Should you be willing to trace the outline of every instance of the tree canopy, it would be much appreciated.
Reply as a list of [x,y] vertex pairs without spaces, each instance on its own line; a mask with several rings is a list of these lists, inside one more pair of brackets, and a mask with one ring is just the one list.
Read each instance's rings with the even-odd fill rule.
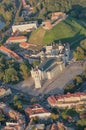
[[34,0],[36,1],[32,0],[27,0],[27,4],[28,3],[33,7],[34,7],[35,12],[39,18],[42,17],[42,18],[46,18],[46,17],[48,18],[50,13],[53,12],[58,11],[67,12],[65,13],[70,13],[73,17],[80,18],[86,18],[86,8],[83,7],[86,7],[86,3],[85,0]]
[[5,70],[4,81],[7,83],[12,82],[19,81],[18,75],[16,70],[13,68],[9,68]]
[[77,47],[73,54],[75,59],[78,60],[83,60],[85,58],[86,54],[86,39],[82,41],[81,40],[80,46]]
[[25,62],[19,63],[12,59],[7,60],[6,61],[5,56],[1,56],[0,59],[0,80],[1,82],[10,83],[15,83],[23,79],[25,79],[29,77],[30,75],[30,66],[28,62],[26,64]]

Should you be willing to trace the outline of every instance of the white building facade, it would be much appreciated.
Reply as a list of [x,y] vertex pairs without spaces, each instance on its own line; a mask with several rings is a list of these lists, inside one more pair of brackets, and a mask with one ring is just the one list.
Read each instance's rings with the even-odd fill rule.
[[77,92],[72,94],[70,93],[68,93],[64,95],[56,95],[48,97],[48,99],[47,99],[49,104],[53,107],[63,108],[63,109],[67,108],[76,107],[80,105],[86,104],[86,93],[83,92],[79,93],[81,92]]
[[44,60],[44,63],[42,63],[38,66],[39,67],[31,70],[31,75],[33,78],[35,82],[35,88],[41,88],[42,86],[41,82],[44,80],[50,79],[54,78],[57,74],[61,73],[65,67],[65,65],[63,61],[57,61],[57,58],[50,58],[45,62]]
[[45,51],[43,51],[43,50],[36,55],[37,57],[38,55],[41,59],[41,64],[37,67],[39,68],[35,68],[31,70],[31,75],[33,78],[35,82],[35,86],[36,88],[40,88],[42,86],[41,84],[42,80],[52,79],[53,78],[58,74],[62,72],[69,60],[70,50],[69,44],[63,45],[61,43],[59,44],[49,45],[44,47]]
[[37,29],[37,25],[38,27],[37,21],[31,21],[28,23],[22,23],[13,25],[12,28],[13,33],[17,31],[21,32],[25,32],[23,31],[28,32],[29,32],[35,29]]

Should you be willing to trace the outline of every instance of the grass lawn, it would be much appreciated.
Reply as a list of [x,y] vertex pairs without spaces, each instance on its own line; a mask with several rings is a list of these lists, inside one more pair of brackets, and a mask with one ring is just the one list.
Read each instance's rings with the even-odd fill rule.
[[40,26],[37,30],[33,31],[29,39],[30,44],[31,43],[38,44],[42,44],[42,40],[45,34],[46,30],[45,30],[41,27]]
[[29,42],[36,44],[43,44],[43,45],[53,42],[58,42],[59,40],[63,42],[67,42],[71,44],[73,48],[73,45],[75,48],[78,43],[79,45],[78,41],[79,42],[85,38],[86,34],[86,29],[80,21],[70,17],[67,18],[67,19],[61,22],[54,27],[50,30],[45,30],[41,27],[36,30],[37,31],[32,32],[31,36],[30,37]]

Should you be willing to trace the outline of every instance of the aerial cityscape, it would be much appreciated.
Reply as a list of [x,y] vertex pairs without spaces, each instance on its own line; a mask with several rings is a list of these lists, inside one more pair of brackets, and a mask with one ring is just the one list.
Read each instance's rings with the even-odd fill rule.
[[0,130],[86,130],[86,0],[0,0]]

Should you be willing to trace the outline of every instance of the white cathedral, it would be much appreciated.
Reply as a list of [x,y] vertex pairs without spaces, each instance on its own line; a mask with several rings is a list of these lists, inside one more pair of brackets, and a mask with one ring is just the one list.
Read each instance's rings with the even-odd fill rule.
[[66,44],[62,45],[61,43],[57,45],[54,44],[54,45],[45,46],[45,50],[47,51],[45,51],[41,53],[40,52],[40,57],[42,60],[42,61],[39,65],[38,67],[32,69],[31,71],[31,75],[35,82],[35,88],[41,88],[42,86],[42,81],[47,79],[51,79],[53,78],[58,74],[62,72],[65,67],[66,63],[68,63],[69,60],[70,50],[69,44]]

